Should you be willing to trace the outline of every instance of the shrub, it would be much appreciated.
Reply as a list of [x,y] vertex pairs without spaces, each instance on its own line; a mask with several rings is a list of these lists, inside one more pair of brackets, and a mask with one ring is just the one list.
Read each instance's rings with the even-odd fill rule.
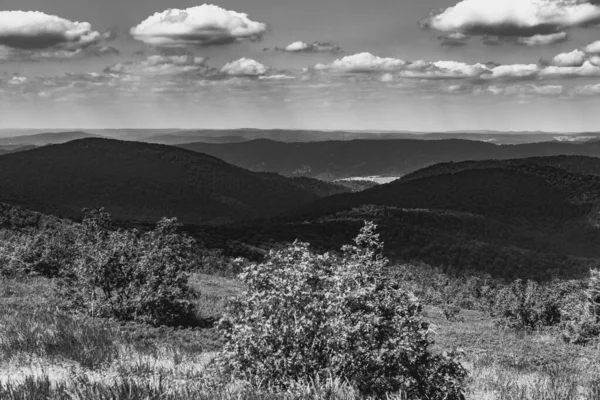
[[533,281],[523,281],[518,279],[511,284],[501,288],[497,291],[492,314],[501,317],[499,323],[512,329],[529,331],[538,330],[545,327],[558,326],[561,322],[561,297],[557,292],[542,286]]
[[422,306],[410,292],[404,290],[385,271],[387,260],[381,256],[382,245],[372,223],[366,223],[352,246],[344,246],[341,257],[331,254],[317,255],[310,251],[308,244],[297,242],[284,250],[272,251],[264,263],[246,267],[241,276],[249,291],[228,306],[228,315],[220,321],[219,328],[225,332],[227,343],[216,359],[215,365],[223,375],[249,379],[262,385],[285,387],[295,381],[332,377],[346,380],[363,393],[376,395],[404,391],[414,398],[441,399],[462,399],[465,370],[456,360],[454,353],[434,354],[430,351],[429,325],[422,319]]
[[57,276],[61,268],[73,258],[73,244],[77,235],[73,228],[66,225],[34,231],[4,231],[0,240],[0,274],[6,277],[10,276],[33,275],[48,277],[52,278]]
[[92,316],[113,317],[121,320],[142,322],[154,325],[168,325],[179,324],[192,312],[194,293],[188,285],[189,273],[193,263],[192,251],[193,247],[192,239],[178,233],[179,225],[176,219],[162,219],[151,232],[143,233],[137,231],[117,230],[111,229],[111,220],[109,215],[101,210],[95,210],[86,214],[81,226],[81,231],[75,245],[76,251],[75,260],[62,271],[58,285],[60,293],[71,308],[79,309]]
[[587,344],[599,340],[600,336],[600,270],[591,270],[588,281],[587,288],[583,293],[583,299],[581,300],[580,307],[575,308],[572,313],[574,318],[566,324],[563,334],[563,339],[568,342],[578,344]]

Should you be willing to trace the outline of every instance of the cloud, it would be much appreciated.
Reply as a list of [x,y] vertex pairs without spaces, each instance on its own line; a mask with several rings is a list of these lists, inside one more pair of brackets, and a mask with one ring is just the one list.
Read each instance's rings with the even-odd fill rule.
[[600,95],[600,84],[589,84],[591,85],[587,85],[576,87],[572,90],[572,94],[577,95],[585,95],[589,96],[594,95]]
[[0,61],[7,62],[22,62],[52,60],[65,60],[86,57],[92,57],[117,54],[119,51],[102,43],[115,39],[111,32],[101,33],[92,29],[89,22],[75,22],[56,16],[34,11],[0,11]]
[[452,7],[433,11],[430,16],[421,21],[421,26],[443,32],[459,32],[476,35],[491,35],[515,37],[532,37],[536,35],[544,35],[555,34],[572,27],[581,27],[600,22],[600,6],[583,0],[464,0]]
[[545,34],[538,34],[528,37],[518,37],[515,43],[530,46],[538,46],[549,45],[562,42],[568,40],[568,34],[565,32],[558,32],[558,33],[543,35]]
[[595,54],[600,54],[600,40],[589,44],[584,48],[584,50],[586,53]]
[[542,69],[539,73],[539,78],[572,78],[591,77],[600,76],[600,66],[595,65],[588,60],[587,60],[580,66],[549,66]]
[[197,57],[188,53],[187,55],[174,55],[170,56],[164,55],[155,55],[147,57],[145,60],[137,62],[129,62],[119,63],[105,69],[105,73],[114,74],[145,75],[144,76],[166,75],[189,74],[193,73],[203,75],[209,75],[215,71],[206,64],[207,59],[202,57]]
[[486,65],[480,63],[472,65],[454,61],[439,61],[435,62],[417,61],[407,65],[406,69],[400,72],[399,75],[406,78],[437,79],[456,79],[473,78],[477,77],[490,70]]
[[278,51],[294,53],[338,53],[342,52],[340,45],[336,43],[326,42],[320,42],[306,43],[301,41],[297,41],[290,44],[284,48],[275,48],[274,50]]
[[222,67],[220,73],[230,76],[246,76],[248,77],[265,75],[269,70],[269,68],[262,64],[254,60],[245,58],[242,58],[238,60],[228,63]]
[[247,14],[226,10],[215,5],[202,4],[204,5],[188,8],[184,10],[176,9],[170,9],[153,15],[135,27],[131,28],[130,32],[133,37],[149,45],[172,47],[195,46],[226,44],[246,39],[255,40],[261,38],[268,28],[266,24],[250,20]]
[[58,47],[68,49],[74,49],[83,48],[100,42],[109,38],[110,34],[94,31],[89,22],[73,22],[56,16],[34,11],[0,11],[0,45],[15,49],[28,50],[34,50],[54,48]]
[[313,69],[324,71],[331,70],[333,71],[359,73],[364,72],[375,72],[396,71],[402,69],[407,63],[406,61],[395,58],[384,58],[376,56],[370,53],[365,52],[344,57],[336,60],[330,64],[317,64]]
[[555,56],[551,61],[551,65],[561,67],[579,67],[583,65],[587,59],[586,53],[580,50],[576,50],[566,53],[561,53]]
[[97,45],[71,50],[59,48],[33,51],[29,50],[19,50],[6,47],[0,46],[0,62],[31,62],[54,61],[59,61],[72,60],[93,57],[112,56],[119,55],[120,51],[114,47]]
[[485,79],[532,79],[536,77],[540,71],[540,67],[536,64],[511,64],[507,65],[502,65],[496,66],[492,68],[486,73],[481,76]]
[[442,46],[453,47],[458,47],[466,45],[467,42],[470,37],[464,33],[458,32],[454,32],[444,35],[438,36],[438,41],[439,39]]
[[524,85],[512,85],[506,86],[492,85],[486,88],[486,91],[495,95],[513,95],[522,96],[535,95],[550,96],[563,94],[565,90],[564,86],[560,85],[543,85],[528,84]]

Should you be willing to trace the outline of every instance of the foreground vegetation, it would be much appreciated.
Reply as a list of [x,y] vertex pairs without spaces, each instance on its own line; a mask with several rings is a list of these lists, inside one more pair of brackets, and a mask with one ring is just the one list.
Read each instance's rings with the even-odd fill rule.
[[[0,281],[0,399],[278,399],[356,399],[377,398],[422,399],[600,399],[600,274],[593,272],[586,280],[558,281],[545,284],[518,281],[506,283],[475,275],[452,277],[425,265],[386,265],[372,225],[367,224],[355,242],[336,255],[315,255],[306,244],[298,243],[273,253],[261,265],[239,261],[221,264],[245,264],[242,280],[206,274],[193,243],[176,232],[176,221],[164,220],[152,231],[146,233],[111,229],[103,213],[94,212],[81,224],[61,226],[62,236],[39,229],[4,230],[1,253],[3,277]],[[147,302],[167,306],[169,318],[163,320]],[[139,272],[148,271],[147,280]]]

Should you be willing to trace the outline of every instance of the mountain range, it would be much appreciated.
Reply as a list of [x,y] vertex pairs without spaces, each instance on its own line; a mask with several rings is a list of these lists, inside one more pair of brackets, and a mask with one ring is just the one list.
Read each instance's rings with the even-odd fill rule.
[[498,277],[512,278],[521,277],[540,279],[581,276],[591,268],[600,266],[600,159],[575,156],[560,156],[513,160],[475,161],[441,164],[422,170],[391,183],[356,193],[334,195],[300,207],[286,216],[251,226],[244,224],[198,230],[197,235],[207,241],[214,240],[234,254],[238,251],[248,253],[248,249],[265,249],[263,243],[291,241],[297,238],[315,245],[321,251],[335,250],[352,238],[364,220],[377,221],[388,256],[401,260],[420,261],[443,268],[448,272],[474,271]]
[[581,143],[561,142],[548,142],[513,145],[498,145],[479,141],[452,139],[442,140],[416,140],[412,139],[333,141],[302,143],[287,143],[262,139],[245,142],[225,144],[194,143],[179,145],[179,147],[215,156],[235,165],[255,171],[267,171],[289,176],[308,176],[325,180],[336,180],[354,177],[377,176],[400,177],[420,169],[440,163],[453,161],[524,158],[561,155],[577,155],[600,156],[600,141],[590,141]]
[[344,186],[318,181],[307,177],[288,178],[272,173],[256,173],[232,165],[213,157],[169,146],[104,139],[83,139],[57,145],[50,145],[27,151],[0,156],[0,202],[26,207],[34,210],[77,219],[84,207],[104,207],[117,219],[134,221],[153,222],[164,216],[177,216],[185,223],[202,224],[215,224],[271,216],[313,201],[323,196],[351,191]]

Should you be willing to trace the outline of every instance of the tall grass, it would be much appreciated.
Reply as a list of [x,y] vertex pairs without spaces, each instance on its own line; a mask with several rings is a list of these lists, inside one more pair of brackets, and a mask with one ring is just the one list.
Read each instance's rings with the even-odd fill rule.
[[[92,382],[83,377],[68,383],[54,383],[47,375],[39,377],[28,377],[22,382],[17,384],[9,383],[0,385],[0,398],[4,400],[134,400],[285,400],[363,400],[371,398],[361,396],[354,389],[343,382],[335,379],[330,379],[323,381],[300,382],[285,391],[274,391],[267,389],[257,389],[251,385],[240,382],[224,387],[212,387],[201,382],[182,385],[174,385],[158,376],[148,380],[131,379],[122,377],[111,383]],[[406,400],[404,394],[388,395],[388,399]]]
[[79,363],[82,367],[93,370],[109,364],[118,354],[118,333],[114,330],[105,326],[102,321],[95,321],[83,318],[77,318],[72,316],[41,311],[34,311],[29,313],[19,312],[8,313],[0,315],[0,356],[5,360],[21,355],[32,355],[53,360],[62,358]]

